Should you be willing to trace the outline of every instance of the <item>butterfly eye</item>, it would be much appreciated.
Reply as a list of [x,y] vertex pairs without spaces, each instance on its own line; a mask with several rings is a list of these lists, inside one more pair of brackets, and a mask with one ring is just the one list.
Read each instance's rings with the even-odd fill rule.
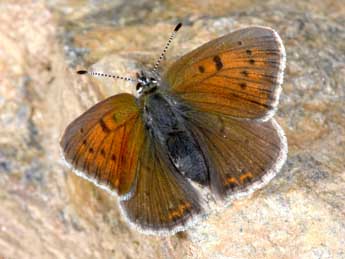
[[150,80],[154,85],[155,83],[156,85],[157,81],[156,79],[151,77]]

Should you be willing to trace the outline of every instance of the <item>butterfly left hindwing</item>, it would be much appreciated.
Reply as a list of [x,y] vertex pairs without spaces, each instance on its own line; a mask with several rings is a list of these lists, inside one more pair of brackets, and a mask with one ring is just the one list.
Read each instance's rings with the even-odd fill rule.
[[153,232],[162,234],[173,233],[183,230],[189,225],[193,223],[198,216],[203,213],[203,209],[201,205],[199,195],[185,177],[176,170],[167,156],[157,144],[151,138],[147,136],[139,159],[139,163],[137,185],[136,191],[130,199],[121,201],[121,204],[129,221],[142,230],[151,233]]

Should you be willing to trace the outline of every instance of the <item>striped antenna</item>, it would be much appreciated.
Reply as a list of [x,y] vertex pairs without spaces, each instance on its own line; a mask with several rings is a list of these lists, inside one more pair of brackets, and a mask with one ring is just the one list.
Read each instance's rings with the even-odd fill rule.
[[137,80],[127,77],[124,77],[116,75],[109,74],[98,72],[84,70],[80,70],[76,72],[78,73],[76,74],[85,75],[83,74],[88,74],[93,76],[108,77],[116,79],[126,80],[127,81],[137,82]]
[[168,40],[161,54],[156,62],[152,71],[154,74],[158,68],[160,63],[165,55],[168,48],[172,41],[175,37],[177,33],[177,31],[181,28],[182,24],[183,23],[178,23],[180,24],[177,24],[174,30]]

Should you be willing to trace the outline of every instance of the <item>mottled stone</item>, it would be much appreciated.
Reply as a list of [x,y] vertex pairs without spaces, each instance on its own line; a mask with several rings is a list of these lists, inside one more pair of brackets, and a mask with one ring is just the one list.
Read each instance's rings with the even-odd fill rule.
[[[205,1],[128,1],[60,1],[1,1],[0,6],[0,205],[0,258],[139,258],[206,258],[345,258],[345,158],[345,107],[345,7],[342,0],[310,1],[250,1],[212,1],[212,7]],[[170,237],[145,236],[128,227],[119,211],[117,199],[73,174],[59,162],[59,139],[67,124],[86,109],[105,97],[124,91],[133,93],[134,85],[106,78],[100,79],[77,75],[74,71],[84,68],[133,77],[142,66],[153,65],[177,20],[184,23],[167,55],[166,65],[176,58],[201,44],[232,30],[250,25],[270,26],[278,31],[284,41],[287,53],[286,77],[276,118],[285,130],[289,144],[288,159],[280,174],[267,186],[250,197],[232,203],[229,207],[209,215],[207,219],[186,232]]]

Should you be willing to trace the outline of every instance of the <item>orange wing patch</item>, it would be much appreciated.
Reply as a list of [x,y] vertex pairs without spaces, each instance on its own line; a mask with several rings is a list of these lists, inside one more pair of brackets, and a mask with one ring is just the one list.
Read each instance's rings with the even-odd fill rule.
[[109,98],[97,104],[83,114],[68,126],[61,140],[61,145],[66,161],[87,178],[112,190],[116,190],[119,195],[123,195],[129,192],[133,186],[136,175],[137,163],[144,135],[144,128],[139,109],[136,104],[134,97],[128,94],[120,94]]
[[226,178],[225,185],[228,187],[232,188],[232,189],[240,185],[238,181],[235,177],[229,176],[231,177]]
[[186,210],[187,211],[191,209],[191,204],[187,202],[182,202],[182,203],[178,205],[178,207],[169,211],[168,218],[171,220],[175,220],[182,217],[182,215],[186,214]]
[[184,56],[171,66],[171,67],[164,75],[171,87],[171,91],[189,103],[205,112],[214,112],[241,118],[269,118],[273,113],[279,98],[283,70],[285,66],[285,50],[277,33],[270,29],[261,27],[251,27],[234,32],[210,42]]
[[244,184],[251,181],[254,177],[252,173],[250,172],[245,172],[243,173],[242,173],[239,177],[242,184]]

